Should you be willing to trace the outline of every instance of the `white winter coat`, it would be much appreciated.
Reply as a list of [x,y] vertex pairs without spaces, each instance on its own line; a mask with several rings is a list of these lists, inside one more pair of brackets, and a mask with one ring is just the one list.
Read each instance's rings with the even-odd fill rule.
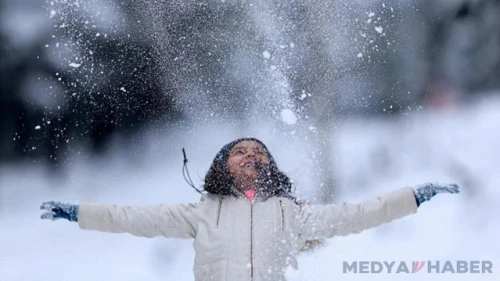
[[284,274],[287,266],[297,267],[296,256],[307,240],[320,239],[357,233],[362,231],[416,212],[417,207],[412,188],[403,188],[376,199],[357,204],[323,205],[298,205],[289,199],[281,197],[273,197],[263,200],[257,196],[252,203],[244,197],[204,195],[200,202],[194,204],[160,205],[140,207],[85,203],[80,205],[78,218],[79,228],[117,233],[128,233],[143,237],[151,237],[160,236],[178,238],[194,238],[195,259],[194,264],[194,275],[196,281],[280,281],[285,280]]

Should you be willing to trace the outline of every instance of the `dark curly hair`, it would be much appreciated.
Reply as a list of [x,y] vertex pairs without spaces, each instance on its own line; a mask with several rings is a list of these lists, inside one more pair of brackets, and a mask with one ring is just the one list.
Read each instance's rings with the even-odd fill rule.
[[293,190],[293,186],[288,176],[278,169],[276,162],[265,145],[259,139],[248,137],[250,138],[241,138],[227,144],[219,151],[214,159],[210,168],[205,177],[203,189],[208,193],[221,196],[238,196],[234,184],[234,179],[230,173],[227,166],[227,162],[231,149],[237,144],[243,141],[253,141],[259,143],[264,149],[270,162],[268,168],[261,174],[261,178],[257,187],[258,191],[264,193],[266,198],[277,196],[284,197],[294,198],[290,195]]

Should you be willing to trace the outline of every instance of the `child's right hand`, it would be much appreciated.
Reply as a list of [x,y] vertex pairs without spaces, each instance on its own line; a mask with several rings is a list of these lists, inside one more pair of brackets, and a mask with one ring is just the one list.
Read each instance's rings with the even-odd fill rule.
[[41,219],[45,219],[56,220],[61,218],[66,219],[70,221],[77,222],[78,220],[78,213],[79,205],[67,204],[59,202],[50,201],[48,202],[44,202],[39,208],[46,211],[41,215]]

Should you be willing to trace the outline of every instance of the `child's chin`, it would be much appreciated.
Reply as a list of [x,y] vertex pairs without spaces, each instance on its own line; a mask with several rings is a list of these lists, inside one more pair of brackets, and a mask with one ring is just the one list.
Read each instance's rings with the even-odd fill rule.
[[257,173],[245,173],[246,176],[251,179],[257,179],[258,176]]

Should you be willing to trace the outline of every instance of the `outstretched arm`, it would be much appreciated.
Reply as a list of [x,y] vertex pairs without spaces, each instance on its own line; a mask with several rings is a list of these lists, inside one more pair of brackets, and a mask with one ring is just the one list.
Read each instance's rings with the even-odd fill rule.
[[458,193],[458,185],[425,184],[411,188],[409,187],[400,189],[375,199],[356,204],[351,204],[347,203],[336,205],[337,204],[311,206],[303,210],[302,217],[302,227],[301,231],[302,239],[320,239],[359,233],[366,229],[372,228],[380,225],[403,217],[415,213],[419,205],[439,193]]
[[129,233],[136,236],[147,237],[161,236],[175,238],[194,238],[196,234],[196,222],[197,214],[196,212],[197,204],[161,205],[157,205],[141,207],[127,206],[122,206],[107,204],[85,203],[78,205],[74,205],[51,201],[42,204],[41,209],[46,210],[41,218],[54,220],[63,218],[72,221],[78,222],[80,229],[93,230],[116,233]]

